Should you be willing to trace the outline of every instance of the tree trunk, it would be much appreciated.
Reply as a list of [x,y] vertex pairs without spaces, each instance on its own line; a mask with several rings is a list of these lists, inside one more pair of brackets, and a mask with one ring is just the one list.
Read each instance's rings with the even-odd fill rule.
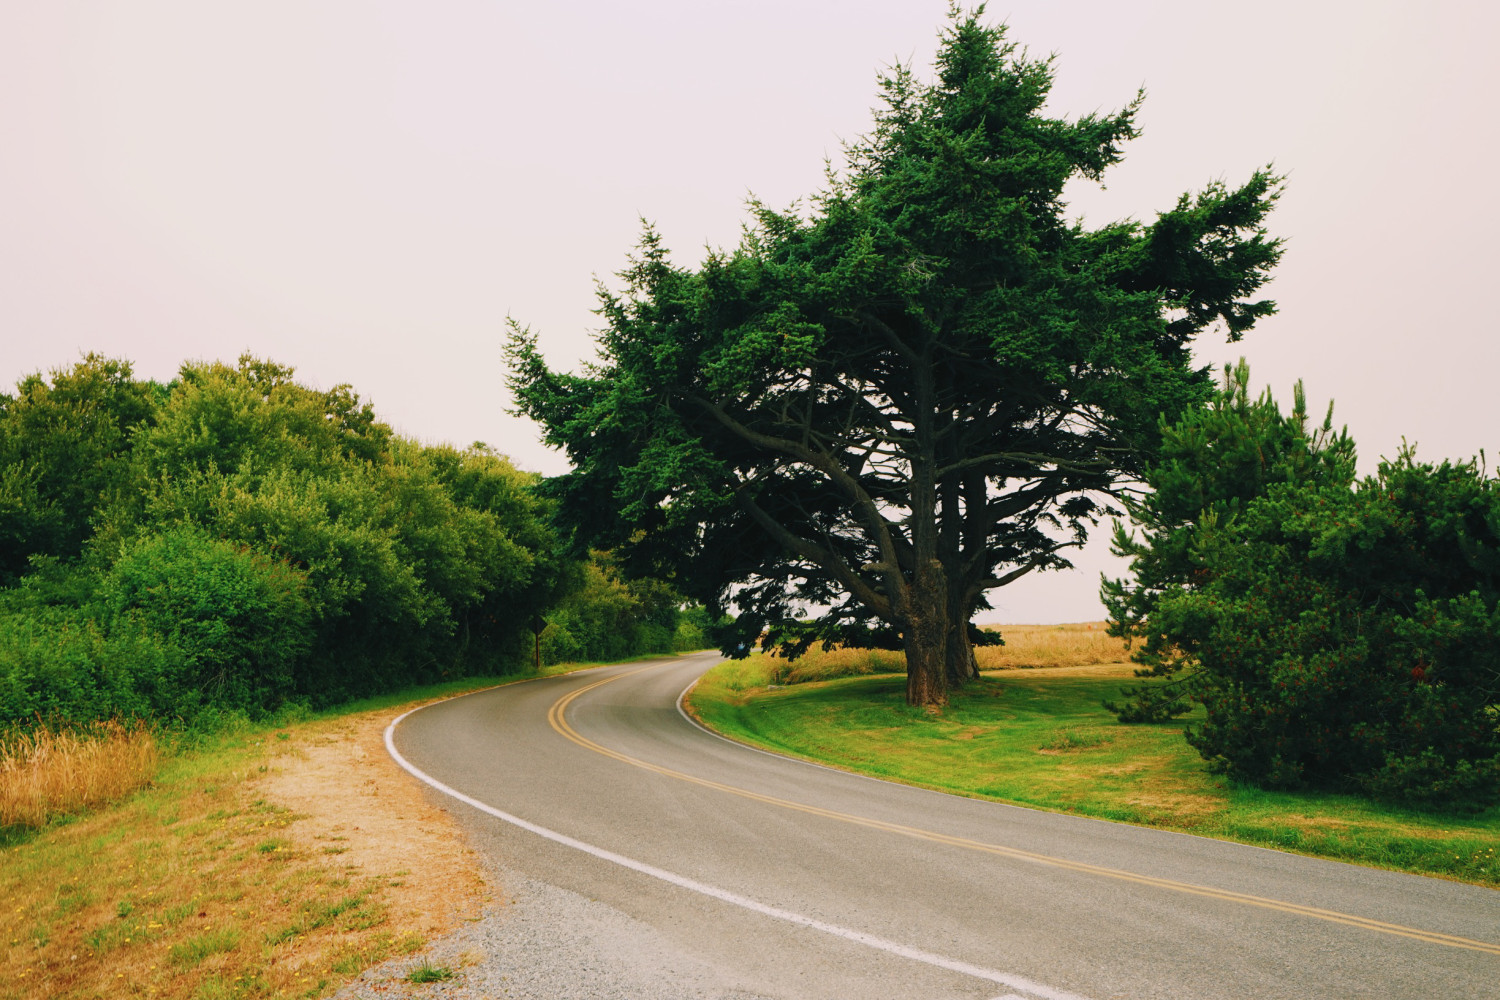
[[912,446],[907,452],[910,464],[911,575],[901,593],[899,610],[907,659],[907,700],[909,705],[936,708],[947,704],[947,655],[949,611],[948,575],[942,561],[942,543],[940,538],[939,485],[935,477],[937,466],[937,390],[930,337],[912,366],[911,404],[912,412]]
[[941,568],[935,561],[925,566],[919,566],[915,578],[907,589],[904,602],[902,628],[907,664],[907,702],[913,706],[939,707],[947,704],[947,686],[948,629],[944,579]]
[[939,707],[947,704],[946,635],[942,625],[932,628],[913,628],[906,630],[904,638],[907,663],[907,703],[914,706]]
[[949,687],[961,687],[978,677],[978,668],[969,634],[970,625],[966,619],[949,623],[946,654],[946,670]]

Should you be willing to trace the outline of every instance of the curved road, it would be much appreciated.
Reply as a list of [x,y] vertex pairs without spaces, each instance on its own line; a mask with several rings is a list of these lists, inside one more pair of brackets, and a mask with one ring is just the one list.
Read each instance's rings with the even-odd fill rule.
[[386,738],[398,760],[445,794],[460,798],[483,845],[528,875],[608,905],[651,926],[689,962],[711,965],[724,983],[760,996],[797,1000],[956,998],[1258,998],[1475,998],[1500,996],[1500,892],[1182,835],[978,801],[865,778],[748,749],[696,728],[676,708],[679,694],[718,657],[703,655],[610,667],[503,687],[432,705],[396,720]]

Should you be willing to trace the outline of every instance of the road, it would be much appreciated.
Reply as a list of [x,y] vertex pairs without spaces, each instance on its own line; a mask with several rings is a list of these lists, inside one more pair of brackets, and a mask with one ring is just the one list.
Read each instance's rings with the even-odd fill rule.
[[612,908],[655,929],[687,962],[708,963],[727,984],[763,996],[790,1000],[1166,998],[1500,998],[1500,892],[1177,834],[984,802],[883,782],[755,751],[702,731],[678,711],[678,695],[717,657],[702,655],[611,667],[512,685],[428,706],[397,721],[387,738],[399,762],[463,805],[453,805],[508,866]]

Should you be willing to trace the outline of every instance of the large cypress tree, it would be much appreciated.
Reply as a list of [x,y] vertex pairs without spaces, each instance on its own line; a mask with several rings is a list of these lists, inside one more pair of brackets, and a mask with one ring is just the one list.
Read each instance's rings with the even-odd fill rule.
[[[720,637],[729,653],[758,637],[797,649],[814,639],[905,648],[912,704],[944,703],[948,686],[973,674],[971,619],[989,591],[1037,569],[1060,568],[1155,444],[1159,418],[1203,403],[1214,387],[1188,353],[1195,334],[1219,323],[1233,341],[1275,307],[1250,299],[1280,255],[1262,224],[1278,193],[1278,177],[1261,170],[1235,190],[1216,183],[1145,224],[1129,220],[1089,230],[1065,216],[1064,185],[1075,176],[1097,181],[1134,135],[1138,99],[1117,113],[1062,120],[1042,113],[1054,73],[1050,61],[1033,60],[975,14],[956,11],[941,40],[935,83],[922,84],[904,67],[886,76],[874,131],[849,149],[848,172],[831,177],[806,214],[754,205],[754,222],[737,250],[712,253],[698,269],[673,266],[650,229],[629,265],[624,295],[603,294],[599,362],[580,376],[549,371],[530,332],[513,328],[507,355],[518,408],[543,423],[549,443],[566,449],[575,470],[556,482],[564,514],[588,541],[615,548],[637,568],[661,575],[712,610],[739,609],[738,621]],[[821,612],[810,628],[797,623],[812,607]]]

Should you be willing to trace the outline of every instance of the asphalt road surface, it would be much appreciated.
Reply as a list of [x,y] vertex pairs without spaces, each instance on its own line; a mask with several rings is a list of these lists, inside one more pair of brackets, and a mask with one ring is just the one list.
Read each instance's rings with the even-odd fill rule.
[[659,970],[664,985],[677,965],[709,970],[725,988],[785,1000],[937,1000],[941,998],[1154,998],[1500,998],[1500,891],[1170,833],[978,801],[866,778],[745,748],[699,729],[678,710],[679,695],[717,656],[703,655],[609,667],[499,688],[432,705],[397,720],[387,737],[398,760],[444,794],[457,797],[482,845],[510,869],[618,911],[668,945]]

